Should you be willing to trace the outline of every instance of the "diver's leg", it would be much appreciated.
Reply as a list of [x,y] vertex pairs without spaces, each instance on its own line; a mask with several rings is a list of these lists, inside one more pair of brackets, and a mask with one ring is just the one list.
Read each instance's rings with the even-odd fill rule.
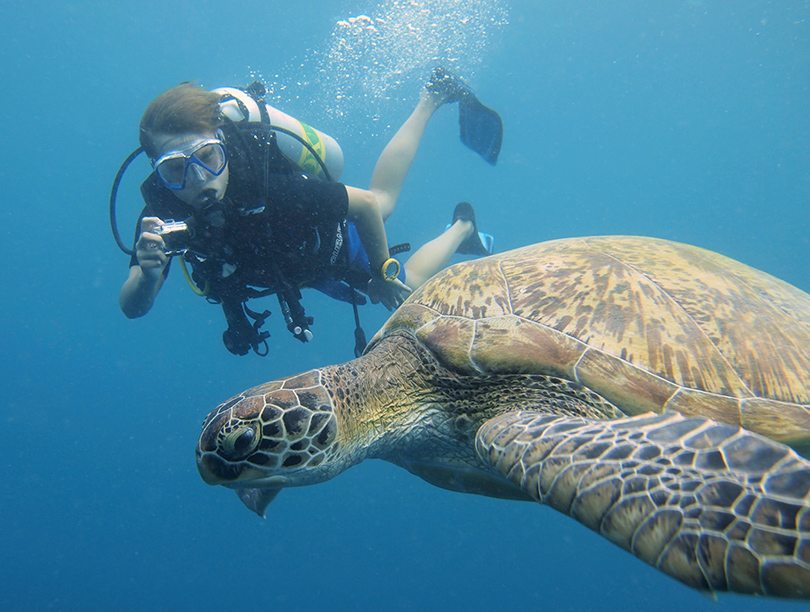
[[419,248],[407,261],[404,265],[405,269],[405,284],[414,290],[446,266],[450,259],[464,241],[472,234],[474,227],[471,221],[460,219],[454,223],[442,234]]
[[413,112],[396,133],[380,155],[373,173],[369,189],[374,195],[384,221],[392,214],[406,176],[412,164],[429,120],[433,114],[445,101],[445,96],[425,89],[420,96],[420,100]]

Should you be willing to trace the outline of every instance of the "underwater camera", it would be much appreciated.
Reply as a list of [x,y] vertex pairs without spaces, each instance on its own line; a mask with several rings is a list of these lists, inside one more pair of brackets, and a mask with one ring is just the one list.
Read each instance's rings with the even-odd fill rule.
[[166,244],[169,250],[165,251],[168,256],[184,254],[185,248],[177,248],[181,246],[178,242],[183,242],[180,238],[189,228],[185,222],[169,219],[161,225],[151,230],[156,234],[161,236]]

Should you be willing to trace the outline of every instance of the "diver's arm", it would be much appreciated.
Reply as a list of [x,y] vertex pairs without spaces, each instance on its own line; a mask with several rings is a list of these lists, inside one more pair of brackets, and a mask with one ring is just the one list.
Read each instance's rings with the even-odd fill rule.
[[130,319],[138,318],[146,314],[151,308],[165,278],[161,273],[157,280],[144,273],[140,265],[135,265],[130,268],[128,277],[121,289],[119,296],[119,303],[122,311]]
[[403,283],[397,279],[388,282],[382,278],[382,266],[390,257],[387,244],[387,239],[382,216],[375,195],[370,191],[346,186],[348,197],[348,207],[347,218],[355,224],[361,241],[369,259],[372,280],[369,285],[369,294],[374,302],[380,301],[391,311],[403,302],[402,293],[410,293],[410,289]]
[[378,273],[389,256],[387,245],[387,238],[382,217],[374,194],[370,191],[346,186],[348,197],[348,207],[347,218],[354,223],[369,259],[372,273]]
[[141,228],[142,232],[136,244],[135,248],[138,264],[130,267],[129,274],[119,294],[119,303],[122,311],[130,319],[138,318],[146,314],[151,308],[157,294],[162,286],[165,279],[164,271],[168,263],[169,259],[165,253],[165,243],[159,235],[152,233],[155,228],[163,223],[160,219],[153,217],[147,217],[142,220]]

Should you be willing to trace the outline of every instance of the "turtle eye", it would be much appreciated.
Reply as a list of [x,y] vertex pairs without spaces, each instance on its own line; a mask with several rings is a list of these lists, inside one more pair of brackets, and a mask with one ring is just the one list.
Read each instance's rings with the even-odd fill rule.
[[259,443],[259,438],[255,424],[247,424],[243,423],[234,427],[227,432],[223,432],[219,440],[219,448],[221,456],[225,459],[231,461],[238,461],[244,459],[256,449]]

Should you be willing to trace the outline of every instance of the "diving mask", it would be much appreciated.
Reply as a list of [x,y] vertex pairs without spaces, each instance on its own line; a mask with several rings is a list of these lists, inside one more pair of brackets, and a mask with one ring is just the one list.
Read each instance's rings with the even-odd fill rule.
[[167,188],[181,190],[185,188],[189,172],[192,171],[192,179],[203,183],[207,178],[204,171],[215,177],[221,175],[227,165],[228,158],[225,146],[220,138],[205,138],[191,141],[160,156],[152,165],[159,179]]

